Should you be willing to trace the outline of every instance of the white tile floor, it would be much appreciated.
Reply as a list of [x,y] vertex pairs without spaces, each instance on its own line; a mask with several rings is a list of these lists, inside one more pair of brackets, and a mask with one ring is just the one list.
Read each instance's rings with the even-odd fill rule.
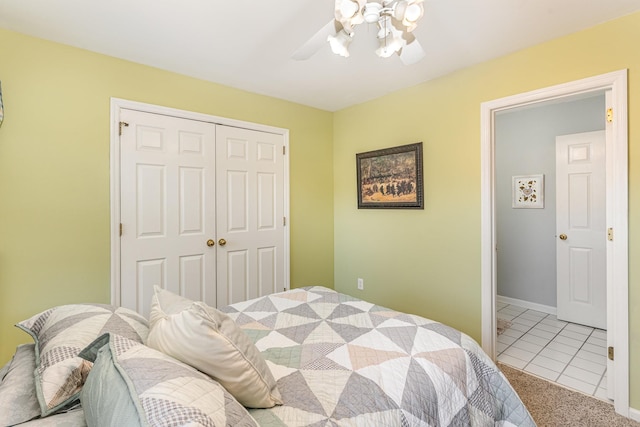
[[498,303],[498,318],[505,319],[513,324],[497,337],[497,360],[503,363],[607,401],[606,352],[606,331],[558,320],[555,316],[513,305]]

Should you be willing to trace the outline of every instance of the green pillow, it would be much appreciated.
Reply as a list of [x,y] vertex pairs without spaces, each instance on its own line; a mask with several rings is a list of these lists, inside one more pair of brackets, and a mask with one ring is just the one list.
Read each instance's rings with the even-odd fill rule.
[[80,357],[94,362],[93,368],[89,374],[80,395],[88,426],[109,426],[120,425],[129,427],[144,426],[173,426],[177,425],[204,426],[253,426],[257,425],[247,410],[236,401],[220,384],[193,368],[154,349],[115,334],[105,334],[80,353]]

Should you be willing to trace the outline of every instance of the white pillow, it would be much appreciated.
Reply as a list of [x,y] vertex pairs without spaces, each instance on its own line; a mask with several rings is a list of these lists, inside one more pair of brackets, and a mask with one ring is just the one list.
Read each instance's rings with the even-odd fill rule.
[[269,408],[283,403],[274,378],[262,356],[246,334],[241,330],[229,316],[201,302],[195,302],[162,289],[156,286],[151,306],[150,319],[150,329],[147,345],[175,358],[207,374],[217,381],[244,406],[251,408]]

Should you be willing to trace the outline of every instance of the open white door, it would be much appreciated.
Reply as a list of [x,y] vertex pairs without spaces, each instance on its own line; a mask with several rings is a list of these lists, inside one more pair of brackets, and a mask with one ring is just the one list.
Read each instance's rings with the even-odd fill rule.
[[556,140],[556,206],[557,252],[557,319],[607,330],[606,219],[606,177],[605,130],[578,134],[558,136]]

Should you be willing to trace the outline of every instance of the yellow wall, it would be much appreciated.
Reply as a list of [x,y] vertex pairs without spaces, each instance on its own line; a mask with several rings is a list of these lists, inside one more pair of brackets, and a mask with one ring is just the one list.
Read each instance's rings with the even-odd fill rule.
[[[640,54],[634,41],[640,40],[640,14],[634,14],[576,34],[520,51],[378,99],[337,112],[334,121],[335,288],[339,291],[362,297],[376,303],[443,321],[480,339],[480,103],[491,100],[625,68],[629,68],[629,92],[630,290],[631,406],[640,409],[640,265],[637,261],[640,254],[640,141],[634,127],[640,124],[637,105],[640,101]],[[355,153],[419,141],[424,143],[425,211],[391,210],[357,210]],[[365,280],[365,291],[355,290],[358,276]]]
[[[640,267],[636,262],[640,248],[640,232],[635,219],[640,212],[639,143],[632,129],[640,120],[636,111],[640,96],[640,55],[632,42],[640,39],[640,14],[635,14],[582,32],[509,55],[333,114],[193,79],[0,30],[0,77],[3,85],[6,115],[0,134],[0,364],[10,356],[16,343],[30,340],[10,325],[47,307],[75,301],[109,301],[109,97],[119,97],[291,129],[292,285],[325,284],[377,303],[441,320],[480,339],[480,102],[625,68],[629,69],[630,258],[631,406],[640,409]],[[425,211],[356,210],[355,153],[418,141],[424,142]],[[365,279],[365,291],[355,291],[357,276]]]
[[16,344],[31,341],[31,337],[12,326],[17,322],[53,305],[83,301],[110,302],[109,192],[110,98],[116,97],[290,129],[291,251],[291,287],[320,284],[333,286],[332,114],[327,112],[202,81],[6,31],[0,29],[0,69],[6,117],[0,131],[0,366],[12,355]]

